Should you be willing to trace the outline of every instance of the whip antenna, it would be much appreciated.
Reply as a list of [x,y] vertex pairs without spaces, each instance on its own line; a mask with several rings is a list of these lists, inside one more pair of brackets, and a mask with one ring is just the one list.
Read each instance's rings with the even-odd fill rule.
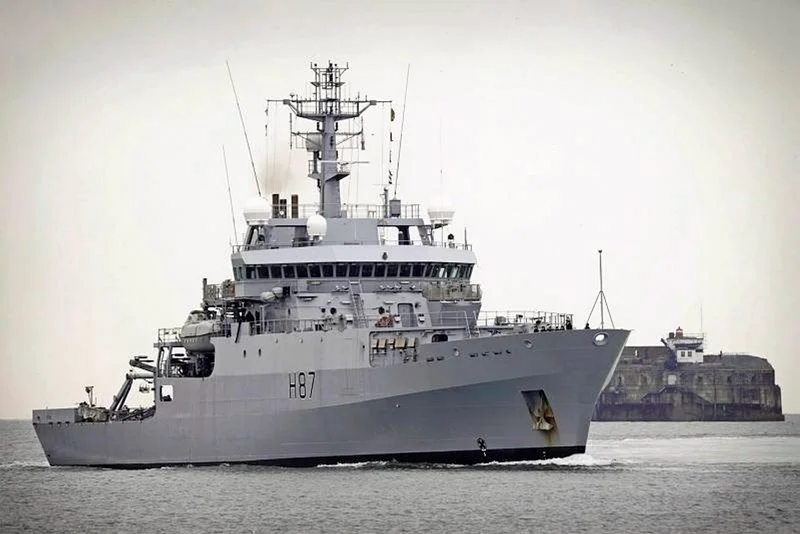
[[239,102],[231,72],[231,70],[228,62],[226,59],[226,65],[231,85],[233,91],[238,112],[247,148],[253,173],[253,175],[259,197],[262,196],[257,174],[249,141]]
[[405,89],[403,107],[401,121],[401,126],[398,149],[397,162],[395,177],[394,191],[393,195],[396,199],[397,187],[399,179],[399,171],[404,125],[405,112],[407,100],[407,95],[409,78],[410,70],[410,62],[407,67],[407,71]]
[[237,247],[239,246],[238,239],[238,232],[236,228],[235,215],[232,198],[228,169],[226,155],[224,145],[222,145],[222,152],[225,171],[226,180],[229,198],[235,242]]

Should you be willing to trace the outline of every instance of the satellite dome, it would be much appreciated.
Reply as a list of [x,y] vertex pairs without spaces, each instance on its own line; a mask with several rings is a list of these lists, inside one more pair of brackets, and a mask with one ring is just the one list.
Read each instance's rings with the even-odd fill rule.
[[432,222],[436,222],[440,223],[447,224],[452,220],[454,216],[455,210],[446,205],[441,205],[441,204],[434,208],[429,206],[428,210],[428,214]]
[[314,214],[307,218],[307,232],[310,237],[318,237],[322,238],[326,235],[327,227],[327,223],[326,219],[322,216],[318,214]]
[[429,197],[427,209],[428,215],[432,222],[448,223],[453,219],[455,211],[448,198],[442,194],[436,194]]
[[250,225],[259,225],[266,224],[270,217],[271,211],[271,207],[268,201],[261,196],[257,196],[249,199],[246,203],[243,211],[246,222]]

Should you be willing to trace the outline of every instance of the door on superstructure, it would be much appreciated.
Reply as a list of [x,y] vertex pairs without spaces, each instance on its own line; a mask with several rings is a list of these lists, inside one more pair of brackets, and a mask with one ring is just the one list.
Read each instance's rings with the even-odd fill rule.
[[402,327],[417,327],[416,318],[414,312],[414,308],[412,304],[408,303],[399,303],[398,306],[398,315],[400,316]]

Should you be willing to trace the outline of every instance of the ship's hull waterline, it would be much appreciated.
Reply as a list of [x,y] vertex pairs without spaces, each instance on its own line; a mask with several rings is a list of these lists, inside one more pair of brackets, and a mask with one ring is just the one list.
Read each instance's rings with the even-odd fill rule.
[[[416,362],[344,369],[307,369],[303,398],[298,395],[297,377],[282,373],[159,380],[156,385],[168,383],[174,388],[171,402],[157,402],[155,416],[135,421],[73,422],[45,420],[47,410],[34,410],[34,426],[50,465],[125,467],[147,467],[190,464],[248,463],[287,466],[302,466],[369,461],[425,462],[471,464],[484,462],[552,458],[584,452],[595,400],[610,377],[629,334],[626,330],[606,330],[606,344],[594,344],[596,330],[575,330],[516,335],[502,335],[435,344],[442,358],[421,356]],[[528,394],[543,391],[555,419],[555,429],[534,430]]]

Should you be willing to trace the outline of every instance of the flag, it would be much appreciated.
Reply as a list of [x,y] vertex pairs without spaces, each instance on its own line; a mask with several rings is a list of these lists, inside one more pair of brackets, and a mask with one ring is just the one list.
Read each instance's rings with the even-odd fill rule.
[[390,108],[390,121],[394,121],[395,119],[395,110],[392,108]]

